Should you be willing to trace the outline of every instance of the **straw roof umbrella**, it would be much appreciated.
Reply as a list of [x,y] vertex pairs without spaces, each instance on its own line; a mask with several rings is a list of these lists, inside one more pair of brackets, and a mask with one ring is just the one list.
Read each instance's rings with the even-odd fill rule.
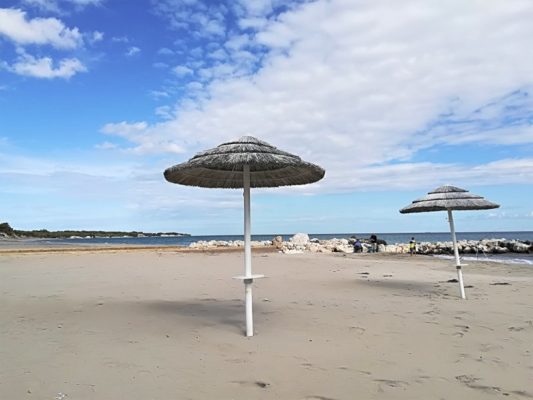
[[184,185],[211,188],[228,188],[232,189],[243,188],[244,196],[244,211],[245,271],[244,275],[235,278],[243,280],[245,287],[246,319],[246,336],[253,336],[252,289],[252,284],[254,279],[263,277],[263,275],[253,275],[251,265],[251,234],[250,211],[250,187],[274,187],[305,184],[315,182],[323,178],[325,171],[319,166],[303,161],[297,156],[281,150],[265,142],[250,136],[244,136],[237,140],[224,143],[215,148],[199,153],[188,161],[166,169],[164,175],[167,181]]
[[467,190],[452,186],[446,185],[438,188],[430,192],[425,196],[414,201],[409,205],[401,209],[399,213],[413,213],[439,211],[447,211],[450,228],[453,244],[455,260],[460,288],[461,296],[464,300],[465,295],[463,279],[460,262],[453,218],[452,210],[481,210],[498,208],[499,205],[486,200],[483,197],[469,193]]

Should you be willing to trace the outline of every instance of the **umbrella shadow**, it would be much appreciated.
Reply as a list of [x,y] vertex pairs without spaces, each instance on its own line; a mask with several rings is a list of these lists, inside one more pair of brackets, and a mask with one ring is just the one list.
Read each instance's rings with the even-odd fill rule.
[[[157,312],[172,315],[178,315],[184,318],[199,320],[202,326],[215,326],[220,325],[232,328],[231,330],[241,333],[245,333],[245,307],[242,301],[237,299],[230,300],[224,299],[206,298],[204,299],[197,299],[168,301],[160,300],[144,302],[144,306],[148,307],[153,312]],[[261,312],[260,307],[254,303],[254,310],[257,314]]]

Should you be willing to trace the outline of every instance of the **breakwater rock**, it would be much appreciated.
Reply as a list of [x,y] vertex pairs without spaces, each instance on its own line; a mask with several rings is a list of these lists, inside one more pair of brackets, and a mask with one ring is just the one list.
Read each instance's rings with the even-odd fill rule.
[[[308,252],[319,253],[353,253],[355,239],[337,238],[322,240],[311,238],[305,233],[297,233],[285,242],[281,236],[276,236],[272,240],[256,241],[251,242],[252,247],[273,247],[284,253],[289,254]],[[492,254],[515,253],[533,253],[533,243],[529,241],[524,241],[500,239],[487,239],[483,240],[458,240],[458,249],[461,254]],[[451,240],[444,242],[417,242],[416,253],[429,255],[440,254],[453,254],[453,244]],[[221,248],[244,248],[244,241],[240,240],[230,241],[212,240],[194,242],[189,245],[190,249],[207,250]],[[379,239],[377,248],[378,252],[387,253],[409,253],[409,243],[388,244]],[[361,239],[361,252],[366,253],[372,251],[372,246],[368,239]]]
[[[191,243],[188,247],[192,249],[207,250],[219,248],[233,248],[244,247],[244,241],[240,240],[230,241],[226,241],[212,240],[210,241],[200,241]],[[251,244],[252,247],[269,247],[273,245],[272,241],[267,240],[265,241],[252,241]]]
[[[281,251],[289,254],[294,253],[311,252],[328,253],[332,252],[349,253],[353,253],[355,239],[333,238],[335,239],[322,240],[311,238],[305,233],[297,233],[287,241],[282,241],[280,236],[273,239],[272,244]],[[458,249],[461,254],[492,254],[515,253],[533,253],[533,244],[529,241],[524,241],[500,239],[486,239],[478,241],[472,240],[464,240],[458,241]],[[453,254],[453,244],[451,240],[446,242],[425,242],[417,243],[416,254]],[[398,253],[409,253],[409,244],[405,243],[387,244],[382,241],[378,241],[377,252]],[[372,247],[368,240],[361,240],[361,248],[364,253],[371,251]]]

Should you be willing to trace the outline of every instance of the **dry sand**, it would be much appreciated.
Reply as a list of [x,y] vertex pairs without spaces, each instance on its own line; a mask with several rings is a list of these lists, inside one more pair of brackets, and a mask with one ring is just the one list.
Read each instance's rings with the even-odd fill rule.
[[456,274],[449,261],[423,257],[364,255],[338,255],[253,253],[254,272],[268,275],[254,286],[255,338],[244,338],[243,284],[230,278],[243,272],[241,253],[209,254],[144,251],[0,255],[0,400],[37,399],[161,400],[180,399],[486,399],[496,398],[533,399],[533,267],[492,264],[471,264],[465,268],[468,301],[459,300],[457,284],[445,282]]

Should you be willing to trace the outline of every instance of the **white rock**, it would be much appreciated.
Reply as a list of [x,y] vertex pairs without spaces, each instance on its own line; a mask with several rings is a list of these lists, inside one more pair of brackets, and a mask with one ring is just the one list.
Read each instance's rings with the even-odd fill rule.
[[314,253],[319,252],[320,252],[322,248],[323,247],[318,244],[314,243],[311,243],[308,247],[309,251]]
[[530,250],[529,249],[530,246],[524,243],[521,243],[517,242],[515,243],[514,243],[512,248],[514,252],[519,253],[526,253]]
[[297,246],[306,246],[310,242],[308,234],[304,233],[297,233],[292,237],[290,238],[290,242]]
[[334,251],[336,252],[347,253],[353,253],[353,246],[339,244],[334,247]]
[[289,249],[285,249],[283,250],[282,250],[284,254],[302,254],[303,252],[303,250]]

